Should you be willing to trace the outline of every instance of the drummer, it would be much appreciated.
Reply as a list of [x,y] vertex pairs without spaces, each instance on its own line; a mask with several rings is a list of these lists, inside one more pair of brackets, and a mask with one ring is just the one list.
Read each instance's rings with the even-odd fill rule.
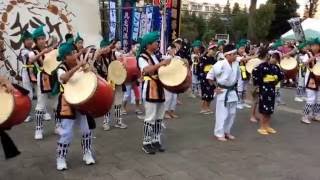
[[[29,94],[28,94],[31,100],[33,99],[33,87],[37,81],[36,75],[34,74],[33,70],[34,66],[29,60],[29,55],[32,51],[33,41],[32,35],[29,31],[25,30],[21,35],[21,37],[20,41],[23,42],[24,46],[20,51],[19,55],[19,59],[22,64],[23,64],[21,72],[22,82],[22,87],[29,91]],[[25,122],[27,122],[31,121],[31,116],[28,116]]]
[[142,98],[144,103],[145,109],[144,129],[143,144],[142,149],[145,153],[150,154],[154,154],[157,152],[164,152],[165,150],[162,145],[161,139],[160,139],[162,131],[162,123],[164,116],[165,111],[165,107],[164,103],[165,101],[164,90],[161,84],[157,82],[158,80],[157,74],[157,70],[162,66],[168,65],[171,60],[165,60],[161,61],[156,57],[155,53],[159,47],[159,43],[158,42],[160,37],[159,32],[151,32],[143,36],[140,43],[140,49],[138,55],[138,66],[141,71],[143,75]]
[[191,96],[194,98],[201,95],[200,84],[199,77],[198,79],[198,74],[197,69],[198,71],[199,60],[201,55],[200,48],[202,46],[202,42],[199,40],[197,40],[192,43],[192,52],[191,56],[192,66],[191,65],[192,73],[192,92]]
[[309,43],[311,52],[309,54],[310,58],[304,58],[303,61],[308,68],[305,76],[306,96],[306,102],[303,113],[304,113],[301,122],[306,124],[310,124],[311,120],[320,121],[320,97],[317,97],[320,95],[319,84],[314,74],[310,71],[316,63],[320,63],[320,39],[316,38],[309,41],[307,42]]
[[249,74],[246,69],[245,66],[247,62],[247,61],[251,59],[250,57],[247,57],[245,50],[248,41],[244,39],[241,39],[237,44],[237,62],[239,62],[240,71],[240,75],[241,75],[238,80],[237,86],[238,96],[240,100],[239,101],[237,105],[238,110],[239,109],[243,109],[244,107],[248,108],[252,108],[251,107],[249,104],[245,103],[247,89],[248,87],[247,86],[250,78]]
[[[6,160],[7,159],[13,158],[20,154],[20,153],[13,141],[7,133],[5,131],[8,129],[4,129],[0,128],[0,136],[1,142],[3,149]],[[13,92],[14,88],[9,80],[2,76],[0,76],[0,88],[5,88],[6,91],[10,93]]]
[[49,107],[49,99],[48,94],[52,92],[51,82],[52,78],[49,74],[45,73],[42,69],[44,57],[45,53],[46,54],[53,50],[53,48],[51,47],[47,47],[46,40],[46,36],[42,26],[34,30],[32,35],[35,43],[35,47],[34,47],[32,52],[29,54],[29,58],[30,64],[33,63],[35,64],[37,71],[37,103],[35,112],[36,120],[36,127],[34,139],[39,140],[43,139],[43,120],[50,119],[51,119],[50,115],[46,112],[48,107]]
[[238,100],[236,89],[236,84],[238,79],[240,75],[239,64],[236,60],[236,56],[237,50],[234,45],[226,45],[224,48],[224,52],[225,60],[221,60],[215,63],[207,75],[207,78],[210,84],[216,86],[215,92],[216,96],[216,117],[214,133],[215,137],[220,141],[234,140],[235,138],[231,133],[231,129],[233,125],[236,115],[236,108]]
[[[100,43],[100,50],[96,53],[95,57],[95,61],[94,65],[99,75],[107,80],[108,68],[113,58],[112,59],[113,50],[115,45],[115,41],[109,41],[109,39],[108,38],[104,38]],[[115,85],[115,96],[113,104],[114,110],[114,121],[115,119],[114,126],[115,128],[126,129],[127,125],[123,123],[123,119],[121,117],[121,109],[123,97],[123,87],[118,85]],[[103,125],[103,129],[106,131],[110,130],[112,124],[111,115],[109,111],[104,117]]]
[[298,102],[303,102],[305,98],[305,77],[307,69],[303,62],[304,59],[309,59],[309,56],[308,51],[309,47],[306,42],[302,42],[304,43],[300,43],[298,47],[299,51],[298,56],[299,69],[298,76],[298,84],[296,94],[296,96],[294,100]]
[[[86,116],[75,109],[66,102],[63,96],[63,90],[59,97],[59,102],[57,108],[57,112],[58,116],[61,120],[62,126],[60,132],[60,137],[58,141],[57,152],[57,161],[56,159],[57,170],[66,170],[67,168],[66,159],[69,147],[72,140],[73,134],[73,128],[75,125],[75,123],[79,123],[82,136],[81,144],[83,152],[83,160],[87,166],[95,163],[92,153],[91,149],[92,145],[92,135],[90,130],[88,124]],[[68,82],[75,72],[79,70],[83,65],[87,64],[86,59],[82,60],[77,65],[76,49],[72,43],[68,42],[63,44],[59,47],[59,55],[58,59],[62,62],[57,71],[58,79],[62,86]]]

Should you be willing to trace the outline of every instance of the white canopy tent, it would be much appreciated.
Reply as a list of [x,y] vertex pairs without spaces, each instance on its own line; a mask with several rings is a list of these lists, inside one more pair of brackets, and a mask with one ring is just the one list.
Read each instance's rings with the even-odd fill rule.
[[[314,38],[319,37],[320,37],[320,19],[317,19],[309,18],[305,20],[301,23],[303,29],[305,33],[306,39]],[[281,36],[281,39],[288,40],[294,40],[295,38],[295,36],[293,31],[291,28],[291,30],[287,32]]]

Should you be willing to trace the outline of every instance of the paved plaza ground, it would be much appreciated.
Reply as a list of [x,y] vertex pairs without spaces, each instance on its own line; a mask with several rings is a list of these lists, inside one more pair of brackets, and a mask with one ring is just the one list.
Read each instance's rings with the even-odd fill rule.
[[[68,171],[58,172],[55,168],[55,152],[57,136],[53,132],[53,121],[45,122],[45,139],[41,141],[34,141],[33,136],[34,122],[26,123],[12,129],[10,133],[22,154],[16,158],[7,161],[3,159],[2,149],[0,153],[0,180],[108,180],[245,180],[320,180],[320,123],[314,122],[310,125],[300,124],[303,103],[293,102],[294,90],[285,90],[283,94],[287,105],[279,107],[272,120],[274,128],[278,130],[277,135],[267,136],[261,136],[256,131],[257,125],[249,122],[249,109],[238,111],[236,122],[232,133],[237,137],[236,141],[223,143],[215,140],[212,135],[214,115],[199,115],[199,100],[183,97],[183,106],[178,106],[179,119],[167,121],[166,134],[164,138],[167,151],[152,156],[144,154],[141,149],[142,127],[142,121],[136,118],[133,112],[124,118],[129,127],[127,130],[114,129],[110,131],[103,131],[101,127],[102,119],[97,120],[98,127],[95,131],[94,147],[97,164],[86,167],[82,161],[82,155],[79,137],[75,139],[71,146],[68,158]],[[75,137],[81,136],[76,132]]]

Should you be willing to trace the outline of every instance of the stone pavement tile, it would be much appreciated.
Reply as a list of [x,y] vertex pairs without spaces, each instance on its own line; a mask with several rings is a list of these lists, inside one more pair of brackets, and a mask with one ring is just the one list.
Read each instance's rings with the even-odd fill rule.
[[189,161],[182,157],[178,154],[174,153],[169,153],[167,152],[162,154],[156,155],[157,156],[157,160],[155,161],[154,162],[162,168],[169,172],[182,171],[180,170],[190,169],[192,166],[193,168],[193,162]]
[[141,174],[145,177],[159,176],[164,174],[168,171],[166,171],[154,162],[145,162],[141,164],[143,165],[136,168],[139,173],[140,171],[140,175]]
[[145,178],[140,174],[136,171],[134,170],[122,170],[124,171],[120,171],[116,173],[111,173],[111,176],[116,180],[143,180],[147,179]]
[[177,172],[173,172],[169,174],[164,177],[165,180],[196,180],[190,176],[187,172],[183,171],[175,171]]
[[27,180],[42,179],[46,179],[46,175],[42,173],[42,171],[37,167],[33,167],[25,169],[23,168],[12,168],[7,171],[4,176],[0,176],[6,178],[2,180],[10,180],[8,179],[17,180]]

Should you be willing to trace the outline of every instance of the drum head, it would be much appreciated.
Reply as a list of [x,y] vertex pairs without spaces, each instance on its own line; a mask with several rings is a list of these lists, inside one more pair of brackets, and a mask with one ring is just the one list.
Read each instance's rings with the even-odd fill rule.
[[125,67],[122,62],[121,62],[117,60],[111,62],[108,68],[108,80],[114,81],[113,82],[117,85],[122,85],[125,81],[127,77],[127,71]]
[[287,70],[292,70],[296,68],[298,64],[296,59],[291,57],[292,58],[285,58],[280,61],[280,65],[282,69]]
[[177,86],[181,84],[185,81],[186,78],[188,73],[188,69],[183,60],[177,59],[172,59],[170,64],[169,65],[160,67],[158,71],[158,75],[160,80],[164,85],[174,87],[172,86]]
[[8,120],[8,119],[11,115],[14,109],[14,104],[15,104],[13,95],[11,93],[7,93],[3,90],[0,90],[0,97],[1,101],[0,102],[0,125],[4,123],[4,122]]
[[312,69],[313,74],[316,76],[320,76],[320,64],[318,63],[316,63]]
[[246,64],[246,69],[248,73],[252,74],[253,69],[260,65],[263,61],[258,58],[256,58],[249,60]]
[[47,54],[45,56],[43,63],[43,67],[44,71],[50,75],[51,75],[52,71],[53,71],[59,66],[60,62],[57,61],[58,51],[58,50],[54,49],[56,50],[53,50]]
[[64,92],[65,98],[68,103],[73,105],[77,105],[81,104],[85,102],[91,97],[92,97],[97,87],[97,77],[94,73],[89,71],[90,72],[77,71],[70,79],[67,84],[64,85]]

